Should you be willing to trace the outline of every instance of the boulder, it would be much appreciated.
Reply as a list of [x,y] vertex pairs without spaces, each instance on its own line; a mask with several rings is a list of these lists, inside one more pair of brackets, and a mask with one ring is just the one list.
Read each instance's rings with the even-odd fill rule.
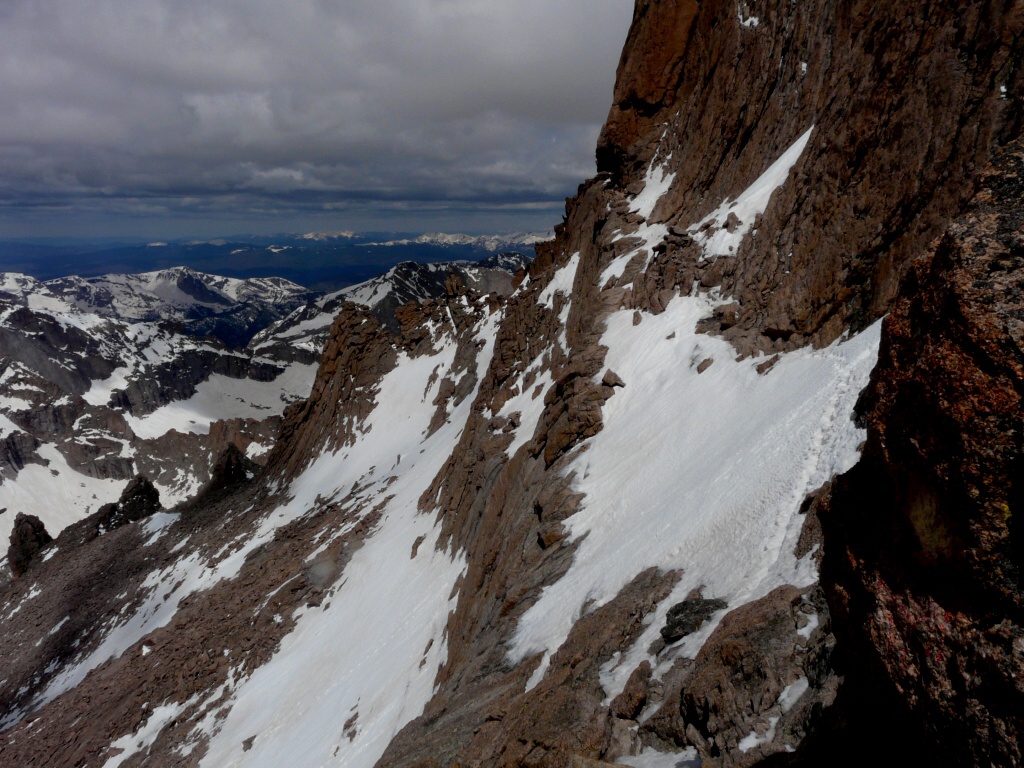
[[674,642],[698,630],[703,624],[716,611],[726,608],[728,603],[720,599],[706,599],[698,597],[685,600],[675,605],[669,609],[666,619],[666,625],[659,631],[666,642]]
[[98,526],[101,530],[109,531],[152,515],[161,508],[158,491],[149,479],[142,475],[138,475],[128,483],[117,502],[104,505],[98,511]]
[[25,573],[31,564],[38,556],[41,551],[53,540],[47,531],[42,521],[37,516],[20,513],[16,517],[10,537],[10,545],[8,551],[8,562],[13,575],[17,577]]

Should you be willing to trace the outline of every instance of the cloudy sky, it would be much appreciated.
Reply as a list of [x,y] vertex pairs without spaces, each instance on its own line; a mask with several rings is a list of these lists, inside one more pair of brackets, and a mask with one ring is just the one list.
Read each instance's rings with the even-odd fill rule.
[[547,229],[560,219],[563,201],[593,169],[594,144],[610,103],[615,69],[633,10],[630,0],[141,0],[1,0],[0,5],[0,236],[66,235],[168,237],[332,228],[488,231]]

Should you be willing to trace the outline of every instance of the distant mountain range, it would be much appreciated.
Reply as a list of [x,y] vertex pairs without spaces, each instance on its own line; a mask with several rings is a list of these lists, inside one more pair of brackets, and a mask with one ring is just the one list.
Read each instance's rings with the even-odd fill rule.
[[230,444],[259,464],[275,439],[285,406],[307,397],[332,323],[345,302],[361,303],[388,328],[397,330],[396,309],[409,303],[437,300],[451,291],[506,296],[513,290],[513,274],[524,268],[530,259],[513,251],[475,262],[402,263],[369,281],[324,295],[280,278],[233,279],[178,267],[138,274],[110,274],[97,277],[67,276],[44,282],[23,274],[0,272],[0,541],[7,541],[13,521],[12,509],[37,514],[53,532],[115,499],[125,481],[141,471],[153,481],[165,505],[188,499],[209,479],[216,458]]
[[[513,249],[517,247],[528,246],[532,247],[537,243],[550,239],[551,235],[546,235],[526,233],[515,233],[507,235],[489,235],[475,236],[462,234],[428,233],[409,239],[399,239],[382,242],[364,243],[362,247],[385,246],[390,247],[420,245],[431,245],[443,247],[453,247],[464,246],[482,249],[491,252]],[[305,237],[316,237],[309,235]]]
[[442,261],[478,261],[500,252],[517,251],[532,257],[535,244],[549,238],[543,233],[525,233],[482,235],[434,233],[425,234],[374,232],[328,231],[296,234],[241,235],[204,240],[158,241],[137,243],[86,241],[0,241],[0,271],[25,274],[45,281],[72,275],[87,278],[110,274],[148,273],[185,265],[199,272],[239,279],[275,276],[321,292],[330,292],[374,278],[403,261],[430,263]]

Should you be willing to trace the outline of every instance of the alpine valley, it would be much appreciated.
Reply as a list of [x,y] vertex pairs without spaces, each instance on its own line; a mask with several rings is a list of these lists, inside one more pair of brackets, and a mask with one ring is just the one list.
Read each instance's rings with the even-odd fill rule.
[[851,0],[637,0],[592,178],[583,184],[533,261],[507,254],[481,264],[399,265],[378,279],[322,296],[280,278],[222,278],[187,269],[72,279],[0,278],[0,429],[3,441],[0,527],[12,542],[0,578],[0,764],[14,766],[551,766],[1022,765],[1024,736],[1024,154],[1021,69],[1024,4],[1016,0],[883,4]]

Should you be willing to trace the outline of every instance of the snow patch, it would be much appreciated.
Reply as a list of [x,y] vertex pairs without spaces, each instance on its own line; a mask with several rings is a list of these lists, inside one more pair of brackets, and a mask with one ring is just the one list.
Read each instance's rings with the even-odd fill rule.
[[162,705],[153,709],[145,723],[136,733],[126,735],[113,742],[109,745],[108,750],[116,749],[121,751],[106,761],[103,768],[117,768],[127,759],[148,749],[154,743],[160,732],[178,716],[192,701],[184,703],[174,703]]
[[818,627],[820,622],[818,615],[815,613],[808,615],[808,623],[802,628],[797,630],[797,634],[804,639],[808,641],[813,631]]
[[[727,199],[714,211],[689,228],[688,232],[703,249],[703,258],[719,256],[735,256],[744,238],[752,227],[757,217],[763,214],[773,193],[785,183],[791,170],[803,153],[813,130],[813,126],[800,137],[749,187],[734,202]],[[730,223],[730,215],[735,217]]]
[[788,713],[809,688],[809,682],[806,677],[802,677],[785,688],[779,696],[778,703],[783,714]]
[[143,546],[150,546],[162,537],[167,528],[179,519],[180,513],[158,512],[149,517],[143,522],[142,527],[143,535],[149,535]]
[[558,269],[547,286],[542,290],[538,299],[538,303],[548,309],[554,309],[554,296],[558,294],[563,296],[563,305],[558,317],[561,327],[559,338],[559,342],[564,350],[568,352],[568,344],[566,327],[571,306],[572,289],[580,261],[580,253],[576,252],[570,258],[565,265]]
[[769,717],[769,729],[764,734],[759,734],[756,730],[752,731],[738,743],[738,747],[741,752],[746,752],[760,745],[771,742],[774,738],[777,724],[780,718],[778,717]]
[[555,293],[560,294],[566,297],[570,297],[580,259],[580,252],[575,252],[566,263],[556,271],[548,285],[543,289],[538,297],[538,303],[548,309],[553,309]]
[[744,15],[751,13],[747,2],[739,2],[737,5],[737,14],[741,27],[748,28],[756,28],[759,24],[760,20],[759,17],[749,15]]
[[665,169],[671,158],[671,154],[660,167],[655,168],[653,162],[649,168],[645,178],[645,187],[633,200],[630,206],[630,211],[639,215],[646,220],[650,218],[657,204],[668,191],[676,177],[676,173],[666,173]]
[[663,242],[669,233],[668,226],[664,224],[641,224],[635,232],[629,235],[619,234],[613,242],[628,237],[640,239],[640,245],[612,261],[603,271],[599,280],[599,286],[603,288],[611,280],[618,280],[631,260],[642,252],[646,252],[646,262],[641,271],[649,264],[655,247]]
[[692,746],[676,753],[663,753],[645,746],[639,755],[618,757],[616,763],[620,765],[632,766],[634,768],[700,768],[701,762],[697,750]]

